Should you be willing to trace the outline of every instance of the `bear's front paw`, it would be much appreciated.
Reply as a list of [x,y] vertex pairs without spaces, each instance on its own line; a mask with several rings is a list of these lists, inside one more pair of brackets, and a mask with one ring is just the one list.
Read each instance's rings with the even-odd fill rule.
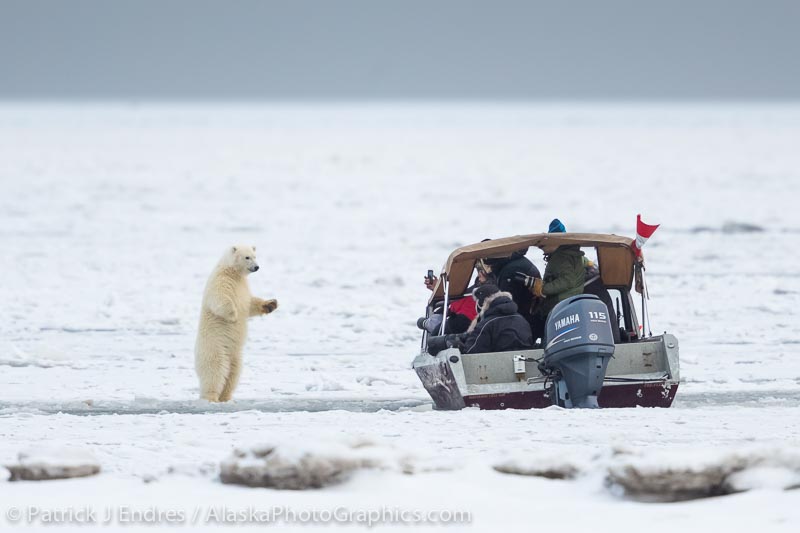
[[273,299],[265,301],[262,305],[262,310],[264,314],[268,314],[274,311],[278,308],[278,304],[277,300]]

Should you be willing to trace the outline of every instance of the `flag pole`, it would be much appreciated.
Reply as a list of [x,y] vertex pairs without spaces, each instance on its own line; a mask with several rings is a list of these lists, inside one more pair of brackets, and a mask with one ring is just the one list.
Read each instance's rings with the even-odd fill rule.
[[638,282],[636,288],[642,295],[642,337],[647,329],[649,336],[652,336],[646,302],[649,298],[644,273],[645,269],[642,254],[642,248],[648,240],[658,228],[660,225],[651,225],[644,223],[641,219],[641,214],[637,214],[636,238],[632,244],[632,248],[636,258],[636,266],[638,277]]

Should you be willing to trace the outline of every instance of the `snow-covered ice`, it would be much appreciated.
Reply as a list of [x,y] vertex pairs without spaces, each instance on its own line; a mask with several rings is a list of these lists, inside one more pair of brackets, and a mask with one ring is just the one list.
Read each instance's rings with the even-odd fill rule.
[[93,453],[84,449],[71,449],[57,446],[49,448],[39,447],[20,452],[16,462],[7,464],[5,468],[9,470],[11,480],[44,480],[65,479],[77,477],[83,477],[98,474],[101,468]]
[[[738,452],[794,454],[800,442],[800,274],[793,254],[800,249],[800,105],[192,105],[60,105],[0,104],[0,373],[0,466],[13,463],[20,452],[43,445],[91,451],[103,467],[100,475],[80,480],[0,483],[0,507],[95,505],[189,509],[199,505],[371,508],[382,505],[412,509],[468,509],[473,523],[451,529],[528,531],[535,526],[627,530],[646,522],[649,531],[701,529],[795,531],[800,519],[800,490],[783,491],[797,473],[772,466],[737,473],[736,483],[754,490],[729,496],[671,504],[631,501],[603,484],[603,466],[619,448],[644,461],[689,467],[701,451],[713,463]],[[415,323],[428,297],[421,280],[428,268],[438,269],[453,248],[489,237],[544,231],[555,216],[571,229],[632,235],[636,214],[663,225],[645,247],[653,331],[675,333],[680,340],[682,382],[673,408],[585,411],[435,412],[409,364],[421,341]],[[215,406],[199,400],[192,353],[203,285],[223,248],[239,241],[258,245],[261,270],[250,278],[254,295],[279,298],[280,311],[251,322],[242,378],[233,403]],[[407,455],[422,466],[411,475],[391,469],[363,470],[336,487],[297,492],[242,488],[219,483],[219,466],[238,446],[349,441],[355,437]],[[538,464],[577,466],[572,481],[498,472],[501,464],[531,473]],[[542,269],[541,253],[528,255]]]

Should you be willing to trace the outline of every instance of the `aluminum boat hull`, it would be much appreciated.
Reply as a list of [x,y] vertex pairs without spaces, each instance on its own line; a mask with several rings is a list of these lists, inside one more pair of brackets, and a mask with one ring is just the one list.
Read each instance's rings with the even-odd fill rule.
[[[553,405],[549,393],[550,385],[538,369],[537,360],[542,359],[542,350],[478,354],[462,354],[456,349],[447,349],[433,357],[426,353],[418,354],[412,365],[432,399],[436,410],[456,410],[468,407],[477,407],[481,409],[520,409],[543,408]],[[597,399],[601,408],[644,407],[670,407],[676,395],[680,381],[678,340],[672,335],[664,335],[616,345],[615,355],[609,364],[605,382]],[[525,358],[524,372],[516,361],[520,356]]]

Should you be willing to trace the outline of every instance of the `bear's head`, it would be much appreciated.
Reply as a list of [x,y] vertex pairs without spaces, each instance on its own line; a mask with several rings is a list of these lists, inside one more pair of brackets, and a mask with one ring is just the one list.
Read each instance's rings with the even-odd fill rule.
[[241,245],[237,245],[230,248],[228,253],[226,256],[226,263],[230,266],[235,268],[242,273],[247,274],[258,271],[259,267],[256,261],[256,250],[255,246]]

